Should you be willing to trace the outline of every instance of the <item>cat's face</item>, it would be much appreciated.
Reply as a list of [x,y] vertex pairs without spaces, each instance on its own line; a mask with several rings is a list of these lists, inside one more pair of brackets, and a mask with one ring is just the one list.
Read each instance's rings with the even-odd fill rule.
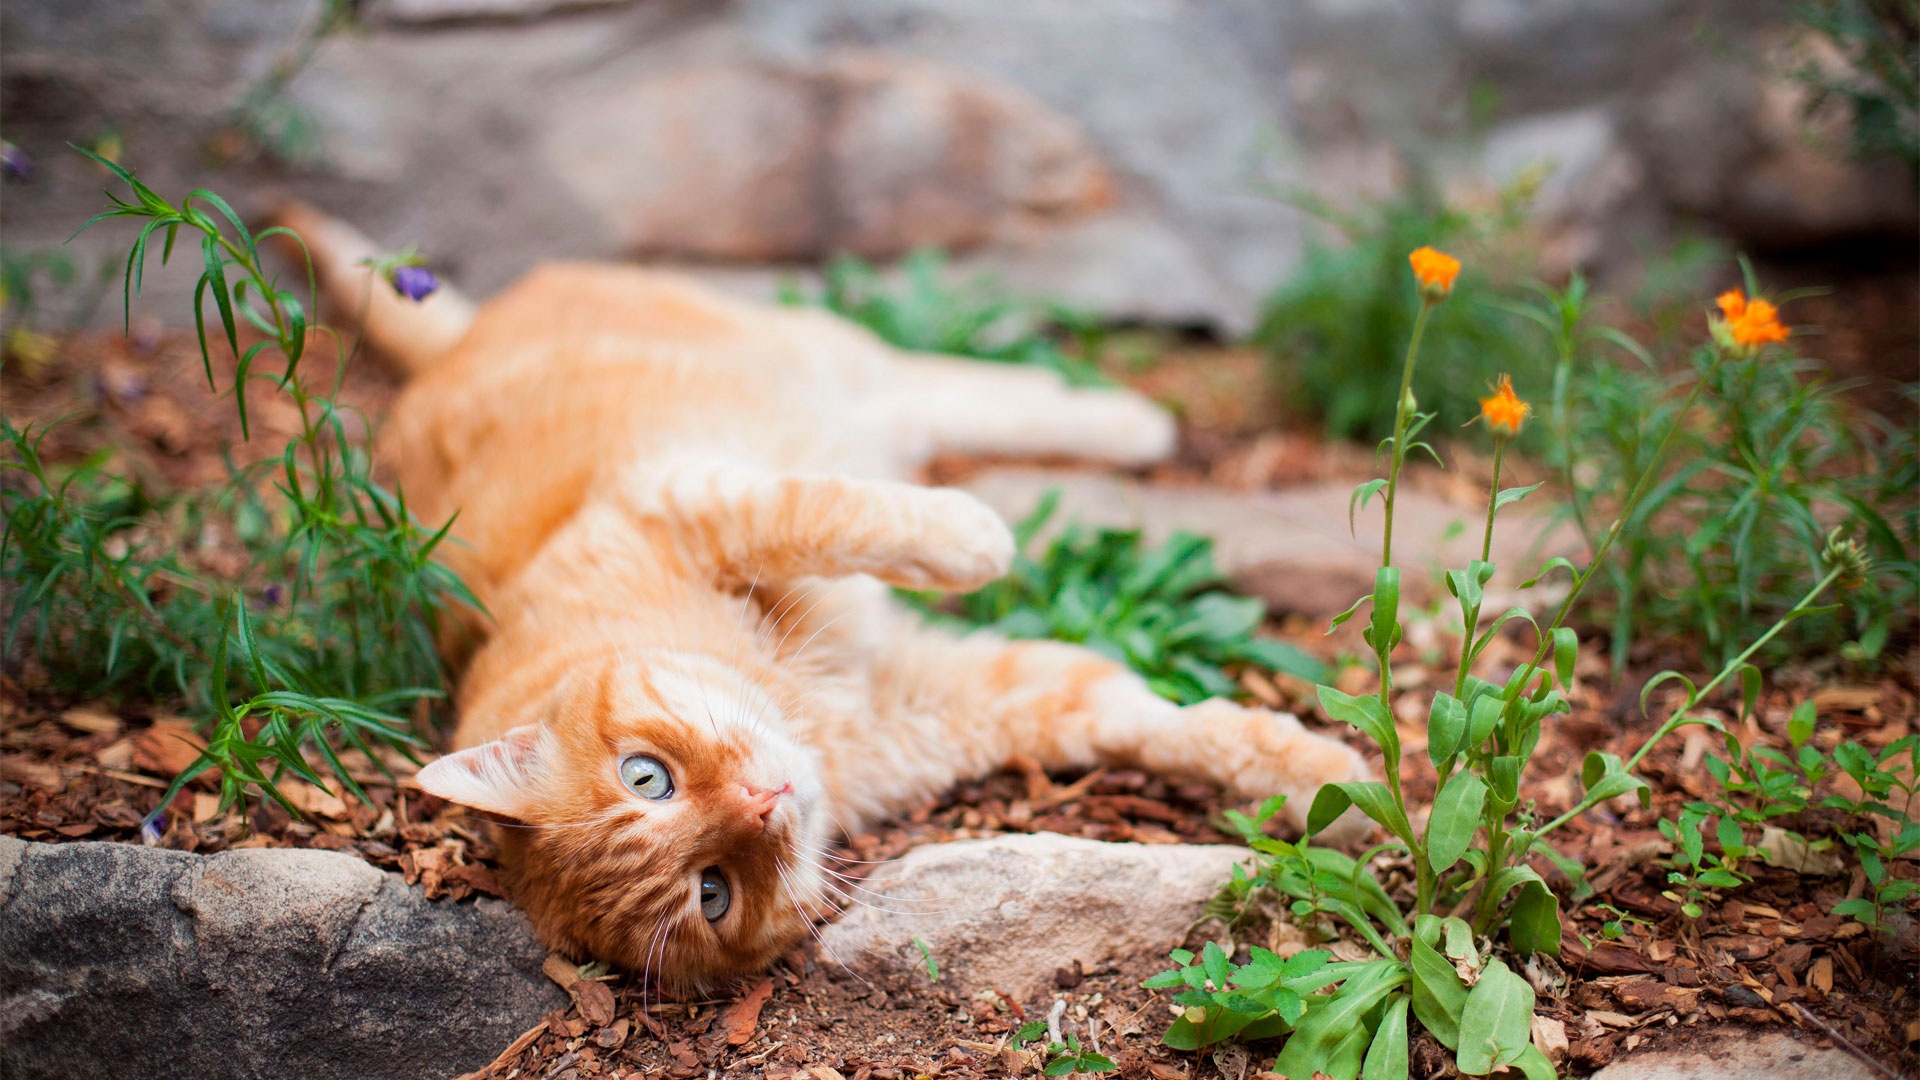
[[657,654],[574,673],[553,691],[548,714],[492,742],[443,757],[420,771],[419,784],[434,794],[513,819],[499,829],[517,900],[527,911],[545,941],[676,986],[695,986],[758,969],[803,937],[822,906],[820,783],[812,756],[766,721],[776,708],[763,692],[721,664],[695,657]]

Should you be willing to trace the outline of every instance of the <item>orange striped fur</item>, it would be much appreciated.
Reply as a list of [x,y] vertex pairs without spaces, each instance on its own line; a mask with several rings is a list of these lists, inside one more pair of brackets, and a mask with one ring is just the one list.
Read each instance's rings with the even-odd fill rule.
[[[1177,709],[1116,663],[1077,647],[934,631],[893,603],[885,586],[968,591],[1004,573],[1014,550],[1007,526],[972,495],[909,483],[913,467],[939,449],[1067,455],[1123,464],[1149,462],[1171,450],[1172,426],[1161,412],[1129,391],[1070,389],[1045,372],[899,353],[830,314],[734,303],[669,275],[616,266],[546,265],[470,316],[464,301],[443,294],[414,310],[352,278],[364,239],[297,206],[282,218],[313,241],[323,280],[350,314],[375,294],[374,343],[416,373],[389,418],[381,450],[423,521],[461,512],[447,556],[487,606],[457,691],[456,749],[418,774],[425,789],[498,815],[512,892],[551,945],[672,983],[696,985],[757,969],[802,938],[835,898],[821,855],[831,841],[1024,754],[1054,768],[1123,764],[1220,781],[1251,798],[1286,792],[1297,822],[1319,783],[1365,775],[1361,760],[1343,744],[1304,732],[1292,717],[1217,701]],[[674,795],[656,802],[627,787],[619,763],[634,753],[657,757],[673,777]],[[710,869],[727,880],[732,902],[717,920],[702,915],[700,881]]]

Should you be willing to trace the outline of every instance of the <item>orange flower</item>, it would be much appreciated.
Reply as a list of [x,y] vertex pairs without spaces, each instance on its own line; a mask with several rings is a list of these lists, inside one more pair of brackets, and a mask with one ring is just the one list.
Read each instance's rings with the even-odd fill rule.
[[1458,260],[1429,246],[1424,246],[1410,253],[1409,260],[1422,291],[1434,299],[1444,298],[1449,293],[1462,264]]
[[1496,390],[1493,396],[1481,399],[1482,415],[1498,438],[1506,438],[1517,434],[1522,424],[1531,411],[1531,406],[1517,397],[1514,392],[1510,376],[1503,373],[1499,378]]
[[1753,349],[1763,344],[1785,342],[1791,331],[1779,322],[1777,306],[1768,301],[1756,298],[1749,301],[1741,290],[1735,289],[1722,294],[1715,300],[1726,321],[1727,332],[1735,344]]

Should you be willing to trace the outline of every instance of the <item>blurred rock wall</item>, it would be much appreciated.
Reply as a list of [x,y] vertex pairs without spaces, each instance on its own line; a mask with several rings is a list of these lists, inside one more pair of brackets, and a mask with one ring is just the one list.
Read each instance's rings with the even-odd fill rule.
[[[61,146],[117,131],[126,163],[169,195],[206,183],[254,210],[281,192],[309,197],[396,246],[414,243],[476,293],[499,288],[540,257],[635,257],[687,265],[742,290],[758,291],[841,250],[883,260],[924,244],[947,248],[1010,283],[1122,317],[1246,330],[1260,298],[1296,261],[1310,226],[1273,191],[1294,184],[1346,203],[1391,192],[1417,162],[1458,193],[1485,188],[1545,162],[1556,168],[1539,197],[1552,262],[1603,266],[1696,216],[1751,244],[1815,243],[1838,235],[1915,227],[1911,176],[1843,163],[1811,145],[1790,88],[1762,77],[1762,60],[1781,37],[1778,5],[1749,0],[746,0],[360,0],[364,29],[329,39],[272,108],[313,128],[308,157],[235,154],[233,104],[291,51],[319,0],[12,0],[0,10],[0,132],[36,159],[37,177],[3,189],[0,241],[15,251],[57,244],[96,207],[103,176]],[[85,263],[126,242],[102,229],[74,243]],[[181,312],[191,273],[149,283]]]

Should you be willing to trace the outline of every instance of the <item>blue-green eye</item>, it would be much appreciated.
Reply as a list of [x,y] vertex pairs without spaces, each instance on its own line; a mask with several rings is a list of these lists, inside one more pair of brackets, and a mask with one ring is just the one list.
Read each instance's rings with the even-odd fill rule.
[[725,915],[730,906],[731,892],[730,887],[725,877],[717,867],[711,867],[702,872],[699,891],[701,913],[710,922],[717,921]]
[[648,755],[636,754],[622,760],[619,767],[621,777],[630,789],[642,797],[656,801],[666,799],[672,796],[674,789],[669,771],[661,761]]

